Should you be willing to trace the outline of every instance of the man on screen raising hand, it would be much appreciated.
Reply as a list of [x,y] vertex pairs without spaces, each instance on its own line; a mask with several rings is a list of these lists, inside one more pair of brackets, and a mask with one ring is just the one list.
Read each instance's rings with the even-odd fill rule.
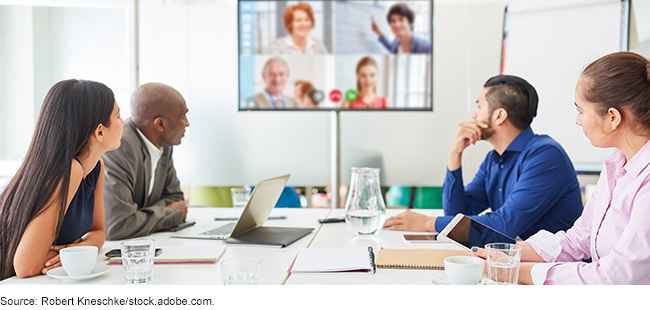
[[[473,120],[459,124],[449,152],[448,168],[443,187],[443,206],[445,217],[430,217],[408,210],[387,220],[385,226],[391,230],[426,231],[440,232],[459,213],[464,214],[513,238],[518,236],[524,239],[543,229],[553,232],[569,229],[580,215],[583,209],[579,185],[573,165],[562,147],[548,135],[536,135],[529,126],[537,112],[538,96],[533,86],[519,77],[500,75],[487,80],[477,102],[478,106],[472,115]],[[480,140],[485,140],[491,143],[495,149],[488,153],[473,180],[465,187],[463,182],[461,165],[462,155],[465,149]],[[492,210],[482,215],[477,215],[488,209]]]

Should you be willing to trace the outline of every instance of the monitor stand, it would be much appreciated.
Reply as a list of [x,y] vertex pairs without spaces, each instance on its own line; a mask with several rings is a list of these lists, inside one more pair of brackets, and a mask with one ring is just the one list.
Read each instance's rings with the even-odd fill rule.
[[340,183],[340,125],[339,110],[330,111],[331,119],[331,157],[330,188],[330,201],[331,209],[341,208],[339,195]]

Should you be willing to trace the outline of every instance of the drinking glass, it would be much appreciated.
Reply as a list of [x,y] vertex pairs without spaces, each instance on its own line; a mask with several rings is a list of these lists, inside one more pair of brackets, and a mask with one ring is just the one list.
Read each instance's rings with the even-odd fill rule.
[[244,187],[240,188],[231,188],[231,195],[233,204],[233,208],[244,208],[250,198],[251,194],[251,188],[249,187]]
[[380,169],[374,168],[359,168],[353,167],[351,170],[351,182],[345,206],[345,217],[347,225],[354,235],[374,235],[379,234],[385,222],[386,218],[385,212],[386,208],[381,191],[379,180],[379,175]]
[[152,280],[155,254],[155,240],[151,239],[134,239],[121,242],[121,257],[124,270],[125,283],[136,284],[147,283]]
[[516,285],[518,282],[519,269],[522,249],[519,245],[506,243],[491,243],[485,245],[486,254],[488,269],[488,284]]
[[257,285],[260,280],[261,260],[254,258],[233,258],[221,262],[222,275],[222,279],[225,285]]

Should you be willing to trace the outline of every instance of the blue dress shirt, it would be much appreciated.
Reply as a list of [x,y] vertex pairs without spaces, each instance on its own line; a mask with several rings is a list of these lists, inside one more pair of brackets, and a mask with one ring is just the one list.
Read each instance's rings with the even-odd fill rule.
[[[446,216],[437,218],[435,225],[436,231],[442,231],[457,213],[462,213],[513,238],[518,236],[525,239],[542,229],[548,230],[553,233],[570,228],[583,211],[580,189],[575,170],[568,156],[559,144],[547,135],[536,135],[529,126],[517,136],[501,156],[494,150],[489,152],[471,183],[464,187],[460,168],[454,171],[447,171],[443,187],[443,208]],[[493,211],[480,216],[476,215],[489,208]]]
[[[412,36],[410,49],[409,53],[416,54],[430,54],[432,50],[431,43],[427,40],[416,36]],[[379,37],[379,41],[391,54],[397,54],[400,46],[400,40],[396,38],[392,43],[388,41],[387,36],[383,35]]]

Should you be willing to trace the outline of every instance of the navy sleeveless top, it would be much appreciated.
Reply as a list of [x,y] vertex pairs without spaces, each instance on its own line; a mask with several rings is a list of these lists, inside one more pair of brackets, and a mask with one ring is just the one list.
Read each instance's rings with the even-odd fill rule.
[[[95,167],[81,182],[74,197],[71,201],[65,214],[61,228],[56,241],[56,245],[64,245],[72,243],[83,236],[90,230],[93,221],[95,189],[101,170],[101,163],[98,161]],[[79,161],[76,157],[75,160]]]

